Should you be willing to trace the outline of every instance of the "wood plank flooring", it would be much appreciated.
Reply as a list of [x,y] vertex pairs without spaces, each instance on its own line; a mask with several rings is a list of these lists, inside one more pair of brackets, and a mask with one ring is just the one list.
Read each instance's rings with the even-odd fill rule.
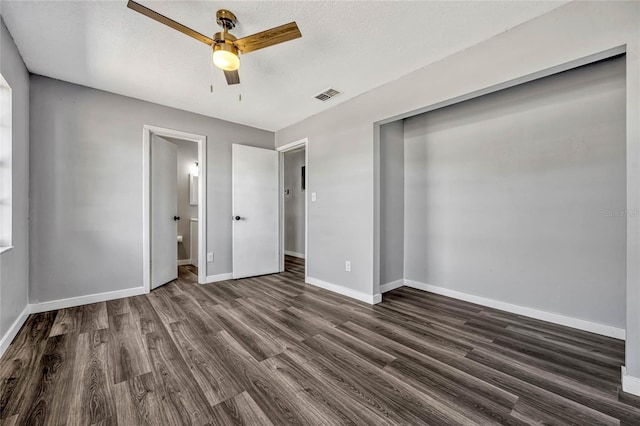
[[508,424],[640,425],[640,399],[620,392],[620,367],[624,360],[623,342],[404,287],[385,294],[383,303],[372,307],[303,283],[304,261],[288,257],[282,274],[198,286],[194,267],[180,267],[180,278],[146,295],[30,316],[0,362],[0,424],[5,425],[193,425],[218,424],[277,425],[288,424],[323,425],[447,424],[466,425]]

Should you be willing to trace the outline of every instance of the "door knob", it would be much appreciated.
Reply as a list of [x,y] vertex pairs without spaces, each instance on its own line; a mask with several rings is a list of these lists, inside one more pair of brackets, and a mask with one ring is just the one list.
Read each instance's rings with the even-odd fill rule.
[[180,220],[180,217],[179,216],[175,216],[174,215],[173,220],[176,221]]
[[240,216],[236,216],[233,218],[237,221],[241,220],[241,217]]

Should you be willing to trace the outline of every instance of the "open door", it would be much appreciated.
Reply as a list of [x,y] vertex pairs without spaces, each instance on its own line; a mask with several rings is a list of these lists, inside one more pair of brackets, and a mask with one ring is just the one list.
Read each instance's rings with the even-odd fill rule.
[[238,278],[268,274],[279,272],[279,211],[278,198],[279,184],[278,155],[277,151],[234,144],[232,148],[233,234],[233,278]]
[[177,278],[178,274],[177,257],[177,202],[177,146],[161,138],[153,136],[151,148],[151,284],[152,290]]

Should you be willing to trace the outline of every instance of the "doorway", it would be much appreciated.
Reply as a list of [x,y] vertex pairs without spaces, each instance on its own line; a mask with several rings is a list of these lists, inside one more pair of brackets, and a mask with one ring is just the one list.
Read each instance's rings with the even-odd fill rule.
[[158,286],[177,278],[179,264],[183,267],[197,268],[198,282],[203,285],[206,281],[206,136],[152,126],[144,125],[143,131],[143,284],[147,292]]
[[[199,199],[198,195],[199,175],[198,145],[192,141],[167,137],[163,139],[177,147],[177,174],[176,178],[177,186],[177,214],[175,222],[177,226],[177,266],[189,270],[197,275],[198,259],[198,224],[199,220],[198,209]],[[152,211],[153,207],[153,180],[152,182]],[[152,141],[152,159],[153,157],[154,145]],[[152,161],[152,175],[154,170]]]
[[280,234],[281,260],[280,271],[300,272],[303,268],[305,283],[307,275],[307,267],[309,259],[308,250],[308,169],[308,141],[306,138],[278,148],[279,153],[280,175]]

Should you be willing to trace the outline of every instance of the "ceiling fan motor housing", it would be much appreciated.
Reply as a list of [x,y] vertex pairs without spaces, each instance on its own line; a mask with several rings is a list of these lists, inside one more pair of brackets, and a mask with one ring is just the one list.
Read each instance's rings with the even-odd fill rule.
[[238,56],[239,53],[237,48],[232,44],[230,43],[220,42],[213,46],[213,51],[224,50],[230,52]]
[[238,50],[234,43],[236,37],[231,34],[227,32],[219,32],[214,34],[213,39],[215,41],[214,50],[226,50],[238,55]]

